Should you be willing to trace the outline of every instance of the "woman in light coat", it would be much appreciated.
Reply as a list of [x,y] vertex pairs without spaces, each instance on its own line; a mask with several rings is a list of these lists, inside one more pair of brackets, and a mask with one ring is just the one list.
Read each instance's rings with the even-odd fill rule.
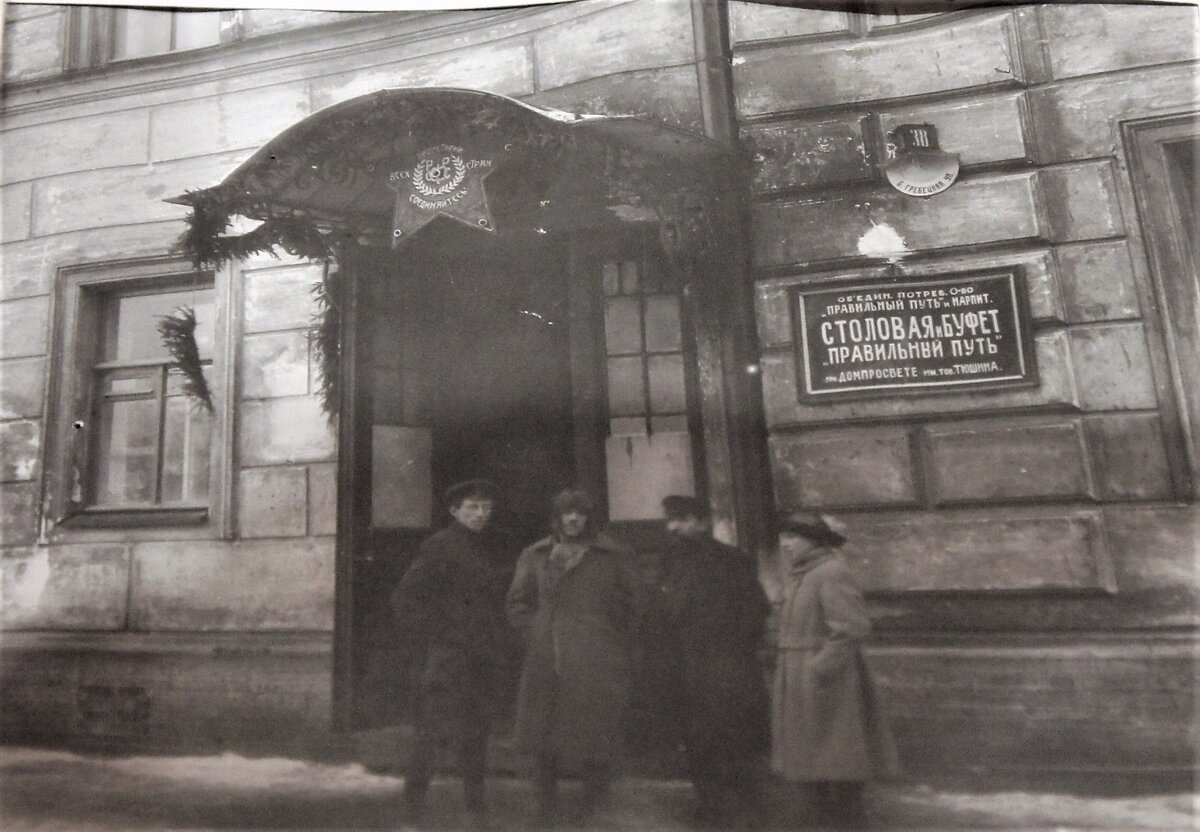
[[898,773],[897,753],[859,644],[870,633],[870,621],[860,588],[838,549],[846,540],[818,517],[810,522],[785,522],[780,531],[780,556],[785,575],[778,631],[778,653],[772,703],[772,769],[786,780],[801,784],[807,800],[825,824],[843,828],[862,828],[867,824],[861,796],[864,782]]

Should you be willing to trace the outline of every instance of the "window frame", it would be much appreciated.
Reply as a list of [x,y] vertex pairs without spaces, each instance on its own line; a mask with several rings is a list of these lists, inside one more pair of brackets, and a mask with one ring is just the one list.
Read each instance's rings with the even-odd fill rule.
[[[684,294],[673,286],[663,264],[647,254],[636,254],[630,257],[605,259],[600,263],[602,295],[599,300],[602,322],[599,329],[597,349],[604,358],[605,411],[609,427],[607,435],[613,435],[617,424],[641,423],[642,431],[648,434],[665,430],[692,430],[691,416],[698,408],[698,396],[693,373],[689,371],[695,364],[692,336],[684,310]],[[654,386],[651,379],[653,359],[678,356],[681,366],[683,409],[659,409],[654,400]],[[639,362],[641,401],[636,412],[615,411],[611,388],[611,365],[613,360],[635,359]],[[648,321],[650,304],[659,297],[673,300],[678,323],[679,343],[668,349],[651,345]],[[631,301],[636,310],[639,346],[631,351],[608,343],[609,324],[608,311],[610,303],[622,300]],[[636,276],[632,289],[626,282],[625,265],[632,265]],[[618,273],[616,286],[609,286],[608,269],[612,265]],[[647,287],[647,276],[652,274],[652,278]]]
[[[575,422],[577,445],[591,442],[596,456],[577,454],[577,464],[595,466],[592,478],[585,479],[600,496],[604,517],[631,540],[651,540],[662,522],[657,519],[613,519],[610,514],[606,442],[613,437],[685,431],[689,438],[694,496],[708,502],[710,486],[702,418],[697,339],[693,316],[694,295],[689,287],[679,285],[653,230],[643,228],[602,241],[588,238],[583,245],[587,254],[576,253],[577,275],[574,279],[582,284],[574,289],[571,302],[573,310],[572,351],[579,353],[580,368],[573,369],[572,378],[578,405]],[[637,297],[639,307],[641,348],[637,353],[609,354],[607,339],[606,301],[613,296],[604,287],[604,264],[628,262],[637,263],[638,287],[634,293],[619,292],[618,297]],[[649,358],[656,355],[680,355],[683,360],[685,411],[657,414],[652,410],[648,372]],[[612,413],[609,389],[608,362],[611,357],[641,357],[645,412],[639,415],[621,415]],[[677,298],[681,339],[679,349],[666,352],[647,350],[644,300],[655,295],[670,295]],[[586,366],[590,379],[581,392],[582,366]],[[646,276],[652,272],[653,291],[646,291]]]
[[[167,529],[172,539],[232,537],[233,396],[234,332],[229,313],[235,308],[229,267],[216,270],[196,270],[188,260],[166,256],[66,266],[60,268],[56,288],[54,342],[51,358],[50,424],[44,469],[47,473],[42,504],[42,537],[44,541],[95,541],[161,538]],[[210,387],[214,406],[209,461],[209,486],[207,500],[196,504],[105,507],[87,503],[85,496],[96,468],[91,446],[96,440],[97,363],[100,315],[104,299],[118,293],[154,292],[192,286],[198,280],[213,291],[215,326]]]
[[1118,125],[1128,167],[1131,201],[1135,207],[1134,218],[1141,235],[1130,234],[1129,240],[1141,251],[1148,267],[1148,296],[1143,299],[1144,321],[1165,372],[1157,384],[1173,497],[1188,502],[1196,498],[1196,484],[1200,476],[1200,441],[1196,434],[1200,421],[1200,362],[1196,358],[1194,327],[1180,325],[1175,319],[1186,320],[1200,314],[1200,297],[1196,295],[1194,275],[1198,272],[1193,249],[1187,245],[1187,231],[1196,232],[1178,201],[1179,171],[1175,170],[1169,157],[1171,146],[1186,141],[1200,141],[1200,110],[1123,121]]
[[[169,50],[141,56],[126,58],[115,58],[117,14],[123,8],[106,6],[71,6],[66,27],[66,67],[68,71],[100,68],[112,65],[130,65],[137,62],[163,60],[175,56],[198,54],[243,40],[243,19],[241,10],[207,10],[220,11],[221,19],[219,43],[183,50]],[[181,9],[152,9],[177,14]]]

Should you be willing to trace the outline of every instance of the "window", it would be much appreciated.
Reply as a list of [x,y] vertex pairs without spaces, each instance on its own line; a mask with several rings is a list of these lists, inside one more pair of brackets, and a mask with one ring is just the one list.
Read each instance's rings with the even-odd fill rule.
[[669,494],[694,494],[696,490],[693,435],[689,422],[690,381],[685,346],[685,333],[678,292],[663,284],[661,271],[651,259],[604,262],[600,273],[603,297],[604,357],[606,372],[609,434],[604,443],[609,519],[620,521],[659,519],[661,498]]
[[221,42],[221,13],[134,9],[115,9],[113,13],[112,31],[113,45],[112,60],[124,60],[175,51],[182,51],[216,45]]
[[[222,499],[228,429],[223,416],[225,373],[218,374],[218,354],[226,336],[213,273],[193,271],[188,263],[173,261],[143,262],[64,269],[61,283],[60,380],[54,399],[54,427],[50,462],[58,474],[52,481],[50,527],[79,528],[197,525],[209,522]],[[164,344],[158,324],[182,308],[192,308],[196,317],[195,338],[202,371],[213,399],[213,410],[186,390],[186,377]]]
[[627,433],[631,427],[637,432],[649,430],[686,430],[687,400],[680,307],[678,294],[664,291],[653,283],[653,272],[637,260],[604,263],[602,273],[609,412],[613,433]]
[[213,292],[211,287],[163,292],[105,294],[100,301],[100,351],[93,370],[92,451],[89,504],[100,507],[190,506],[203,508],[207,500],[212,431],[211,414],[205,406],[183,392],[184,377],[163,345],[157,326],[159,320],[185,305],[194,309],[197,321],[196,339],[203,368],[210,376],[213,339]]
[[95,67],[115,62],[204,48],[234,41],[240,37],[240,12],[120,8],[80,7],[72,10],[71,24],[73,53],[71,60],[72,68]]

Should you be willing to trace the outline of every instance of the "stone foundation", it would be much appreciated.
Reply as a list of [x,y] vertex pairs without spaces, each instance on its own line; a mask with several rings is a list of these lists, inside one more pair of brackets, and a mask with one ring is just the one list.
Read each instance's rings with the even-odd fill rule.
[[1043,776],[1091,773],[1152,779],[1186,774],[1194,765],[1194,740],[1187,731],[1194,722],[1195,643],[1190,635],[989,635],[917,638],[900,636],[871,648],[868,659],[883,690],[908,777],[919,779],[978,778],[1024,781],[1035,787]]
[[179,753],[209,753],[227,750],[319,756],[340,740],[331,733],[331,640],[328,634],[87,634],[9,633],[0,649],[0,737],[4,742]]
[[[1186,776],[1195,760],[1186,726],[1193,724],[1194,643],[1188,636],[894,636],[880,639],[867,651],[900,745],[906,779],[922,781],[968,780],[1023,783],[1033,788],[1046,777],[1105,776],[1150,782]],[[0,652],[0,737],[4,742],[79,747],[112,751],[237,752],[326,758],[351,756],[372,767],[394,767],[404,759],[408,731],[383,728],[347,736],[331,730],[331,647],[326,635],[87,635],[11,634]],[[521,768],[502,737],[496,737],[494,762],[498,771],[511,773]]]

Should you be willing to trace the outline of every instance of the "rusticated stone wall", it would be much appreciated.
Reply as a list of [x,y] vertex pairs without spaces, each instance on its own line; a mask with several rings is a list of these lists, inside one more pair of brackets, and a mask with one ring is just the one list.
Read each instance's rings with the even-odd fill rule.
[[[1170,380],[1163,310],[1151,284],[1120,125],[1127,120],[1196,110],[1195,9],[1057,4],[898,17],[736,4],[732,7],[733,79],[741,133],[753,160],[753,257],[764,397],[777,510],[821,510],[846,529],[872,601],[883,645],[873,659],[889,691],[909,762],[919,769],[955,762],[979,768],[1184,767],[1190,757],[1185,736],[1170,729],[1192,718],[1187,644],[1169,640],[1196,626],[1195,558],[1198,524],[1193,498],[1172,470],[1172,459],[1185,460],[1179,393]],[[800,399],[789,292],[844,278],[867,284],[897,276],[926,276],[1017,264],[1026,275],[1039,381],[1033,388],[809,403]],[[887,131],[902,123],[933,123],[943,150],[961,155],[961,177],[949,190],[925,200],[900,194],[881,175]],[[865,235],[884,227],[903,242],[882,253],[863,242]],[[1162,694],[1129,681],[1141,672]]]

